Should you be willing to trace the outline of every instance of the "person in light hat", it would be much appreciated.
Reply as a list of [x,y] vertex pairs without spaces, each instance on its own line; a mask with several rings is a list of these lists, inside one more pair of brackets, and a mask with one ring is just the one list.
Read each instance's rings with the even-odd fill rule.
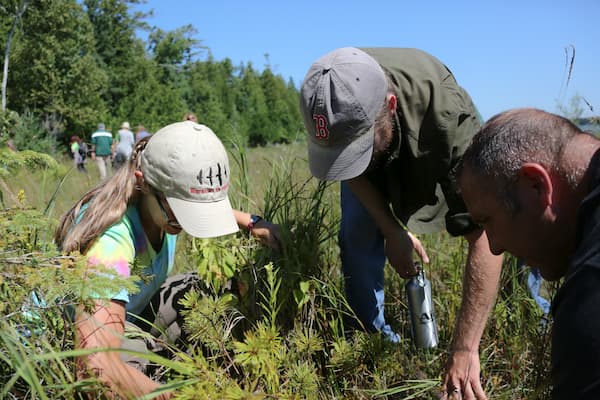
[[120,128],[117,133],[116,143],[115,150],[115,154],[113,160],[113,168],[116,169],[120,168],[130,157],[136,140],[134,135],[131,129],[129,122],[126,121],[121,124]]
[[396,343],[400,338],[384,320],[383,272],[386,258],[403,278],[415,275],[414,252],[425,263],[429,262],[428,254],[414,233],[431,233],[445,228],[452,236],[465,236],[469,245],[464,280],[464,296],[457,320],[443,388],[451,397],[486,398],[480,382],[479,342],[497,291],[502,258],[491,254],[485,234],[471,219],[458,191],[453,171],[470,140],[480,125],[480,117],[467,92],[459,86],[449,69],[433,56],[417,49],[395,48],[361,48],[345,47],[327,53],[311,65],[301,86],[300,106],[308,136],[308,157],[311,174],[322,180],[341,181],[341,219],[339,242],[348,300],[363,326],[370,331],[379,331]]
[[[154,326],[163,327],[162,331],[169,333],[168,341],[183,340],[182,323],[178,301],[185,292],[201,284],[195,274],[185,274],[168,277],[173,267],[177,234],[183,230],[195,237],[208,238],[235,233],[240,228],[248,230],[266,244],[277,248],[279,227],[257,216],[232,209],[228,196],[231,172],[226,151],[218,137],[206,126],[187,121],[169,125],[136,144],[129,162],[108,179],[87,193],[62,217],[54,239],[64,253],[78,252],[87,256],[89,266],[101,265],[115,270],[118,275],[129,277],[134,263],[142,268],[142,274],[152,278],[138,281],[139,291],[131,294],[126,290],[100,295],[93,309],[78,308],[75,315],[77,347],[85,349],[132,347],[136,345],[123,336],[126,325],[134,324],[155,334]],[[79,373],[82,377],[91,371],[107,386],[112,395],[127,398],[138,398],[158,388],[159,384],[144,374],[145,364],[138,359],[125,360],[114,352],[97,352],[81,359]],[[172,394],[163,394],[160,398],[170,398]],[[154,321],[151,327],[142,321]]]

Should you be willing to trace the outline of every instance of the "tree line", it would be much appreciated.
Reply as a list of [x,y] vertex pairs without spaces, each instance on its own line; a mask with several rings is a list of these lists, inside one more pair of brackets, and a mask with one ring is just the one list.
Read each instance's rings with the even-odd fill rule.
[[[74,134],[87,139],[100,121],[115,132],[122,121],[128,121],[133,125],[143,124],[151,132],[169,123],[180,120],[185,112],[194,112],[201,122],[211,127],[225,142],[232,140],[242,144],[257,145],[291,141],[298,137],[303,128],[298,107],[298,91],[292,79],[286,80],[271,69],[267,54],[265,68],[260,72],[249,62],[234,66],[230,59],[215,60],[209,48],[202,44],[195,27],[188,25],[167,32],[146,22],[150,14],[136,11],[135,6],[146,0],[4,0],[0,6],[0,44],[4,50],[2,97],[3,101],[0,116],[0,131],[3,143],[10,139],[20,148],[50,152]],[[136,32],[147,32],[147,38],[142,40]]]

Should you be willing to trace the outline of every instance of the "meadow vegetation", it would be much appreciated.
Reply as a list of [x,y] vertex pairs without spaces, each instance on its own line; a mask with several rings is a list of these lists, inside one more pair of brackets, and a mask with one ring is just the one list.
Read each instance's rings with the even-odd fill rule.
[[[345,327],[352,313],[345,301],[336,237],[339,216],[338,185],[321,183],[309,176],[303,142],[253,149],[231,146],[231,164],[235,176],[230,198],[236,207],[260,213],[283,226],[283,248],[279,254],[260,246],[243,233],[218,239],[204,240],[183,236],[178,245],[176,268],[180,271],[197,271],[210,289],[207,293],[186,296],[186,326],[195,344],[185,353],[172,348],[173,359],[152,355],[150,359],[162,369],[166,388],[174,389],[180,399],[437,399],[455,316],[460,305],[462,272],[467,244],[444,233],[421,236],[433,261],[427,270],[432,283],[440,345],[432,350],[417,350],[412,343],[402,278],[386,266],[386,318],[402,336],[401,344],[390,344],[376,334],[348,333]],[[59,255],[51,241],[57,218],[98,180],[95,165],[89,164],[87,175],[71,169],[71,160],[44,163],[24,162],[5,166],[2,172],[3,209],[0,214],[3,235],[0,240],[0,399],[72,399],[100,386],[93,380],[76,379],[73,359],[84,352],[73,348],[68,311],[74,302],[85,302],[91,287],[132,283],[86,274],[85,261],[77,255]],[[549,330],[551,326],[529,295],[524,284],[524,271],[516,270],[513,259],[507,257],[499,296],[480,346],[484,386],[490,399],[548,399],[549,349]],[[6,160],[15,157],[3,153]],[[547,286],[549,296],[554,289]]]
[[[148,24],[148,15],[134,11],[140,0],[56,0],[50,1],[4,0],[0,8],[0,41],[10,73],[0,91],[7,100],[0,112],[0,399],[73,399],[100,388],[97,381],[76,379],[73,359],[86,353],[74,349],[69,314],[73,304],[86,302],[93,287],[132,284],[117,277],[88,274],[83,257],[58,253],[51,238],[60,215],[99,181],[95,165],[88,163],[89,175],[72,169],[72,161],[61,156],[71,135],[79,135],[85,142],[100,121],[113,131],[124,121],[144,125],[151,133],[192,110],[229,145],[234,182],[230,197],[235,207],[263,215],[283,227],[283,246],[279,254],[262,247],[244,233],[211,240],[194,239],[182,233],[176,256],[176,271],[197,271],[209,288],[206,295],[190,294],[185,300],[188,311],[186,327],[196,344],[183,353],[171,348],[175,357],[150,356],[162,371],[166,389],[173,389],[181,399],[436,399],[460,301],[467,243],[443,233],[420,236],[432,260],[427,270],[432,286],[440,343],[434,350],[417,350],[411,341],[403,281],[389,266],[386,270],[386,319],[403,338],[398,345],[385,342],[378,334],[350,333],[345,329],[352,314],[345,300],[337,243],[339,185],[320,183],[309,176],[305,144],[297,141],[304,131],[298,106],[297,83],[278,74],[266,55],[262,71],[249,63],[234,65],[230,59],[216,60],[190,24],[168,31]],[[480,345],[483,385],[490,399],[544,399],[549,397],[549,333],[552,325],[527,293],[524,270],[516,269],[514,258],[506,257],[498,298]],[[581,120],[586,100],[579,96],[568,106],[558,108],[573,120],[598,128],[598,117]],[[544,295],[551,297],[557,288],[546,285]],[[567,74],[570,78],[574,57],[574,47]],[[147,39],[139,39],[137,31],[147,33]],[[9,144],[21,151],[15,153],[6,148]]]

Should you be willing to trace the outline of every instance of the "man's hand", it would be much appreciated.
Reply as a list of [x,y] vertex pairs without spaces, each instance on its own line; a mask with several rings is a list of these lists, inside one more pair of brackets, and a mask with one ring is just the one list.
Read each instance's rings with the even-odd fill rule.
[[385,238],[385,253],[388,260],[393,267],[403,278],[408,278],[417,274],[413,260],[413,249],[424,263],[429,263],[429,259],[425,250],[420,241],[413,235],[405,230],[397,221],[390,208],[389,202],[376,187],[364,176],[361,176],[348,180],[347,183],[352,191],[368,211]]
[[458,350],[451,353],[449,359],[442,391],[441,400],[454,400],[458,399],[469,400],[485,400],[487,399],[480,380],[480,366],[479,355],[477,351]]
[[496,256],[491,253],[485,231],[477,230],[465,235],[469,245],[465,270],[463,278],[463,296],[461,304],[456,320],[455,329],[452,341],[450,357],[447,363],[443,388],[445,393],[442,399],[472,399],[483,400],[487,399],[480,381],[480,374],[479,345],[486,322],[496,296],[502,263],[502,256]]
[[385,237],[385,253],[388,260],[394,269],[399,273],[402,278],[409,278],[417,274],[413,259],[413,249],[424,263],[429,263],[429,259],[425,249],[418,238],[398,226],[398,229],[395,229]]

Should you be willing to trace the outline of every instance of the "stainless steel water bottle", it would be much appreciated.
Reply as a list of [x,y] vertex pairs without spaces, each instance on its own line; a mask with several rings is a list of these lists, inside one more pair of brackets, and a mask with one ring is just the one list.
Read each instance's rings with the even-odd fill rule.
[[407,281],[405,287],[411,324],[412,337],[416,347],[421,348],[432,348],[437,346],[438,342],[438,337],[437,328],[434,315],[433,303],[431,293],[431,286],[425,275],[423,268],[417,265],[418,274]]

